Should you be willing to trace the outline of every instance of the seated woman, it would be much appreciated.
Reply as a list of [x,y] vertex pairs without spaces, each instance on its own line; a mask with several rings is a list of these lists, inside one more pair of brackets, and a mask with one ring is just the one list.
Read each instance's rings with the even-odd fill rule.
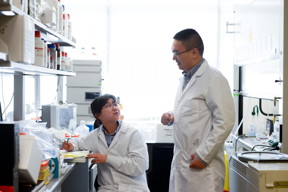
[[91,162],[97,164],[98,170],[97,180],[95,183],[99,185],[98,192],[145,192],[149,192],[149,189],[147,185],[146,174],[149,164],[147,146],[141,134],[138,130],[131,127],[119,120],[120,112],[115,96],[109,94],[105,94],[95,99],[91,104],[91,111],[96,119],[94,125],[95,129],[86,136],[78,140],[69,142],[70,143],[63,142],[63,148],[68,151],[85,150],[94,152],[86,157],[88,158],[92,158]]

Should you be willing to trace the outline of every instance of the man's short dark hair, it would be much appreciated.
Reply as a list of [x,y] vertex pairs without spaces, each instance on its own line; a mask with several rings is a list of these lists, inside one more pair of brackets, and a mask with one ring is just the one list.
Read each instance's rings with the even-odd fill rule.
[[201,56],[203,56],[204,50],[204,45],[201,37],[196,30],[192,29],[185,29],[175,34],[176,35],[172,38],[179,41],[182,41],[184,45],[187,49],[197,48]]

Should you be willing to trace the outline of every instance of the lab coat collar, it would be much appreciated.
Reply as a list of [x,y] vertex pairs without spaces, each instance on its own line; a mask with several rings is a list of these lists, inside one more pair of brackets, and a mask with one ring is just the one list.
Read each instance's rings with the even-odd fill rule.
[[[113,134],[110,134],[112,135],[116,135],[116,134],[119,130],[121,126],[121,122],[118,120],[117,122],[118,126]],[[105,135],[110,135],[106,130],[105,129],[103,125],[99,128],[104,132]]]
[[[208,66],[208,63],[205,59],[204,61],[199,68],[192,77],[183,91],[181,90],[177,91],[182,95],[184,95],[187,91],[189,88],[190,87],[193,85],[197,77],[202,76],[202,75],[205,71]],[[179,86],[179,89],[182,89],[182,86],[184,82],[184,78],[181,78],[181,86]]]
[[[199,68],[194,75],[196,77],[197,75],[197,77],[202,75],[206,69],[208,65],[208,62],[204,59],[202,60],[204,60]],[[194,79],[196,78],[191,77]]]
[[195,74],[202,64],[204,61],[205,63],[205,59],[203,58],[200,62],[196,64],[193,68],[188,71],[184,71],[181,73],[185,76],[190,76],[188,75],[193,76]]
[[108,149],[108,147],[106,139],[103,131],[99,131],[99,136],[103,143],[104,141],[107,146],[108,150],[114,147],[118,142],[118,138],[121,134],[125,134],[126,133],[128,129],[127,125],[124,124],[123,121],[118,120],[119,124],[117,133],[114,137],[112,142],[109,147]]

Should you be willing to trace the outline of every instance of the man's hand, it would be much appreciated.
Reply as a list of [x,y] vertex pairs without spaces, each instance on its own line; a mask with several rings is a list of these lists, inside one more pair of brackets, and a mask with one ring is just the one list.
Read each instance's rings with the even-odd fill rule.
[[166,112],[168,113],[164,113],[161,118],[161,123],[164,125],[168,125],[169,123],[173,123],[174,119],[174,117],[172,113]]
[[202,169],[206,167],[208,165],[206,164],[198,158],[198,157],[196,153],[195,153],[191,155],[191,159],[192,159],[190,164],[189,167],[195,169]]

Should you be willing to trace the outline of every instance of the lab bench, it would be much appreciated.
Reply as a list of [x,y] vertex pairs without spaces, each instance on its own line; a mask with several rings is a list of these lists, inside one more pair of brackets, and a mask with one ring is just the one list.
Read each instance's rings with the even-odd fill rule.
[[[24,191],[39,192],[80,192],[78,191],[85,192],[91,192],[95,191],[94,189],[93,182],[90,182],[92,176],[92,181],[94,179],[96,174],[95,170],[90,170],[89,167],[90,163],[88,160],[84,163],[69,163],[67,169],[64,174],[61,174],[59,178],[53,178],[46,186],[43,181],[34,188],[35,189],[30,190],[26,190]],[[21,189],[18,191],[22,191]],[[93,171],[93,173],[90,172]]]
[[67,172],[62,176],[61,176],[53,181],[53,179],[47,186],[47,192],[73,192],[73,191],[77,192],[81,191],[85,192],[85,191],[89,192],[89,178],[88,161],[84,162],[86,163],[74,163],[67,166],[73,166],[70,168],[68,168]]

